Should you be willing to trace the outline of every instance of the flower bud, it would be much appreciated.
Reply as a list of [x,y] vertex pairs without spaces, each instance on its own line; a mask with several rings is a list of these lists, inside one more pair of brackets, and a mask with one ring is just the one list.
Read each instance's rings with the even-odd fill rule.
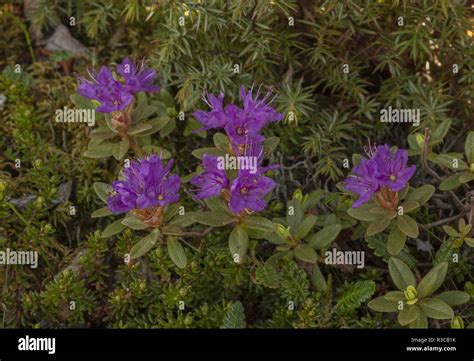
[[34,204],[36,208],[42,208],[44,204],[45,200],[42,196],[40,196],[35,200]]
[[470,172],[473,172],[474,174],[474,163],[471,163],[469,168]]
[[294,192],[293,197],[293,199],[295,199],[301,202],[303,201],[303,195],[301,190],[299,189],[298,189]]
[[415,287],[410,285],[407,288],[404,292],[405,297],[407,301],[406,303],[409,305],[411,305],[415,304],[418,300],[417,295],[417,291]]
[[276,226],[276,233],[284,239],[286,240],[287,239],[291,236],[290,230],[290,226],[286,228],[281,224],[277,223]]
[[416,136],[416,140],[418,145],[421,147],[422,147],[425,141],[425,136],[423,134],[419,133]]
[[456,329],[464,329],[464,323],[462,317],[458,316],[455,316],[451,321],[451,328]]

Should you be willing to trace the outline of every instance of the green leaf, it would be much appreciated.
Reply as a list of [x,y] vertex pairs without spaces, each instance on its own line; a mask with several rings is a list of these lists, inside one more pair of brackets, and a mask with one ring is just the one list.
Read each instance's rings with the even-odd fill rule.
[[278,137],[272,136],[266,138],[263,143],[264,153],[265,156],[267,156],[271,155],[275,151],[279,144],[280,140],[280,138]]
[[404,292],[400,291],[392,291],[388,292],[383,296],[386,300],[394,302],[405,301],[405,297]]
[[414,201],[406,200],[408,201],[403,202],[401,205],[403,212],[404,213],[408,213],[417,209],[421,206],[420,205],[418,202]]
[[183,231],[182,230],[179,226],[175,225],[167,224],[168,225],[163,225],[161,228],[161,230],[164,235],[168,235],[181,236],[183,235]]
[[149,125],[151,128],[147,130],[142,131],[141,130],[139,134],[136,134],[137,137],[142,137],[151,135],[159,131],[165,127],[171,119],[169,116],[160,116],[142,123]]
[[465,153],[469,164],[473,164],[474,162],[474,131],[470,131],[467,136],[466,138],[465,145]]
[[413,238],[417,238],[419,234],[419,229],[417,224],[415,220],[409,216],[407,215],[402,215],[397,217],[397,225],[401,232],[402,232],[407,236]]
[[388,300],[383,297],[379,297],[374,299],[368,303],[368,307],[377,312],[382,312],[386,313],[393,312],[397,312],[398,310],[398,303],[393,301]]
[[286,242],[285,239],[275,232],[266,232],[264,236],[265,239],[273,243],[278,245],[283,244]]
[[157,242],[160,238],[160,232],[157,228],[150,233],[135,244],[132,248],[130,252],[130,258],[133,259],[139,258],[147,253],[155,246]]
[[105,203],[107,203],[107,199],[109,195],[112,190],[112,188],[109,184],[102,182],[96,182],[94,183],[93,184],[93,188],[96,193],[101,200]]
[[429,144],[434,145],[441,142],[448,132],[450,128],[451,123],[451,119],[445,119],[433,132],[431,136],[431,140]]
[[103,207],[95,211],[91,214],[91,218],[98,218],[108,216],[113,214],[108,207]]
[[242,262],[246,254],[248,248],[249,238],[247,232],[240,226],[236,226],[230,234],[229,239],[229,246],[232,257],[236,260],[235,256],[238,255],[239,264]]
[[317,289],[315,290],[322,292],[326,292],[327,288],[327,283],[325,278],[321,271],[316,262],[313,266],[311,277],[311,281],[312,285]]
[[148,228],[148,227],[144,222],[132,215],[133,216],[128,216],[122,220],[122,224],[128,227],[129,228],[136,230],[142,230]]
[[445,232],[450,236],[454,238],[460,237],[460,233],[457,231],[452,227],[447,225],[443,225],[442,227]]
[[468,237],[467,236],[464,240],[469,247],[474,247],[474,238]]
[[440,190],[444,191],[448,191],[456,188],[460,186],[461,185],[458,174],[455,174],[445,179],[440,183],[439,188]]
[[304,219],[302,223],[298,226],[294,235],[294,236],[296,240],[300,240],[302,239],[309,233],[316,223],[317,217],[313,215],[309,215],[304,218]]
[[462,184],[467,183],[473,180],[474,180],[474,173],[468,172],[464,172],[460,174],[459,178],[459,182]]
[[291,228],[292,231],[296,230],[303,220],[304,216],[304,211],[302,205],[298,200],[294,199],[291,199],[287,204],[287,210],[286,219],[287,223]]
[[246,327],[245,316],[244,309],[240,301],[237,301],[232,304],[230,308],[227,312],[222,324],[221,329],[241,329]]
[[301,244],[297,246],[296,246],[294,250],[294,254],[296,258],[302,261],[312,263],[316,263],[317,261],[317,255],[314,249],[308,245],[306,244]]
[[418,285],[417,290],[419,298],[423,298],[432,295],[443,283],[445,279],[448,268],[448,262],[442,262],[429,271],[421,280]]
[[314,248],[319,249],[323,249],[329,246],[337,237],[342,229],[342,225],[337,223],[325,227],[309,238],[309,245]]
[[420,312],[418,318],[413,321],[413,322],[409,324],[409,328],[414,329],[424,329],[428,328],[428,319],[421,308],[420,307]]
[[344,292],[340,295],[336,305],[336,313],[341,315],[350,313],[360,307],[362,303],[366,302],[366,300],[370,299],[375,291],[376,286],[374,281],[368,280],[364,280],[362,281],[357,281],[351,284],[345,288]]
[[255,274],[257,282],[268,288],[278,288],[279,286],[279,277],[276,269],[273,265],[265,263],[264,265],[258,266],[255,272]]
[[416,305],[406,305],[398,314],[398,322],[403,326],[407,325],[413,322],[419,317],[421,312],[420,308]]
[[81,96],[80,94],[74,93],[69,97],[72,102],[77,108],[82,109],[95,109],[96,107],[94,103],[90,100]]
[[123,139],[117,143],[114,144],[112,154],[116,160],[121,160],[127,153],[129,149],[130,143],[128,139]]
[[283,293],[286,299],[294,301],[296,304],[304,301],[308,297],[309,293],[309,282],[305,272],[297,266],[297,264],[292,260],[286,260],[283,264],[281,268],[280,277],[280,282]]
[[[448,168],[452,170],[464,170],[468,168],[466,163],[460,158],[463,158],[461,154],[456,153],[454,154],[438,154],[435,160],[436,163],[440,165]],[[454,167],[455,163],[455,159],[457,162],[457,168]]]
[[213,139],[216,148],[224,152],[228,152],[230,149],[230,144],[227,136],[222,133],[218,133],[220,132],[214,134]]
[[187,258],[184,249],[179,241],[174,237],[168,237],[167,240],[167,247],[169,255],[174,264],[180,268],[185,268],[185,267],[187,263]]
[[218,197],[212,197],[214,198],[209,198],[205,199],[205,202],[207,206],[211,211],[215,211],[224,212],[230,214],[228,205],[227,204],[222,198]]
[[454,290],[450,291],[446,291],[439,294],[434,297],[440,299],[446,303],[451,306],[456,306],[464,304],[468,302],[471,298],[471,296],[466,292]]
[[439,299],[435,298],[428,298],[424,299],[420,306],[426,316],[433,319],[450,319],[454,317],[454,312],[450,306],[445,302]]
[[364,205],[358,208],[350,208],[346,211],[351,217],[361,221],[374,221],[378,216],[378,214],[374,213],[370,213],[369,211],[371,207],[368,205]]
[[139,135],[139,134],[148,130],[152,129],[152,125],[147,123],[139,123],[135,125],[134,125],[127,129],[127,134],[132,135]]
[[89,147],[83,154],[84,157],[93,158],[104,158],[108,157],[112,155],[113,145],[113,143],[103,143],[99,145],[89,145]]
[[397,258],[391,257],[388,264],[389,266],[389,272],[394,283],[398,289],[402,291],[406,290],[408,286],[416,286],[416,282],[415,277],[410,269],[406,263]]
[[227,214],[221,212],[215,211],[209,211],[205,212],[201,212],[194,215],[194,221],[201,224],[211,226],[220,227],[235,222],[235,218]]
[[122,219],[120,219],[108,225],[103,231],[101,235],[102,238],[108,238],[121,232],[127,227],[121,223]]
[[274,223],[267,219],[263,217],[259,216],[247,216],[242,223],[242,226],[247,229],[254,230],[256,230],[267,233],[268,232],[272,232],[276,229]]
[[200,148],[193,151],[191,153],[193,156],[199,159],[202,159],[203,155],[206,154],[218,156],[225,156],[226,153],[216,148],[212,147],[213,148]]
[[117,134],[111,131],[107,128],[103,128],[105,129],[96,129],[91,132],[89,136],[90,136],[90,138],[102,140],[108,140],[114,138]]
[[368,227],[366,232],[367,236],[372,236],[379,233],[383,231],[388,227],[390,223],[390,219],[387,217],[379,217],[371,222]]
[[400,231],[398,227],[393,227],[393,228],[388,238],[387,245],[387,251],[392,255],[398,255],[405,245],[406,241],[406,235],[402,232]]

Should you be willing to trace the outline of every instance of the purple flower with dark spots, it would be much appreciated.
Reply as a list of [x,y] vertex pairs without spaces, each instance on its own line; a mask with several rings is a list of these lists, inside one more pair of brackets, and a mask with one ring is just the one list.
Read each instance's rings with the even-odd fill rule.
[[103,113],[109,113],[115,111],[120,111],[126,108],[133,101],[133,96],[121,83],[114,79],[111,71],[107,67],[103,66],[96,74],[89,72],[91,80],[80,78],[81,82],[77,90],[80,95],[86,98],[98,101],[101,105],[96,110]]
[[278,168],[278,165],[273,165],[264,168],[260,168],[258,172],[252,173],[247,170],[240,170],[236,179],[232,183],[230,190],[230,197],[229,208],[234,213],[240,213],[245,210],[256,212],[263,210],[266,206],[266,202],[264,196],[270,192],[275,188],[276,184],[274,180],[268,177],[264,176],[264,173],[273,169]]
[[116,214],[138,209],[145,209],[157,206],[163,207],[170,203],[176,202],[180,199],[179,191],[181,180],[179,176],[170,174],[170,170],[173,163],[171,159],[165,166],[160,156],[153,154],[137,161],[131,163],[129,167],[124,168],[123,173],[123,180],[119,180],[112,183],[113,194],[109,196],[107,203],[110,210]]
[[158,86],[152,84],[155,79],[157,75],[155,71],[151,68],[145,66],[145,62],[143,60],[139,65],[136,61],[132,61],[130,58],[125,58],[121,64],[117,65],[117,71],[125,80],[124,88],[133,93],[142,92],[158,92],[161,88]]
[[384,186],[395,192],[402,190],[416,171],[416,166],[414,165],[407,167],[408,153],[405,149],[399,149],[395,152],[392,152],[387,144],[377,147],[377,152],[373,158],[377,164],[377,173],[375,177],[378,181],[380,186]]
[[217,97],[212,94],[208,95],[208,100],[204,95],[203,98],[204,102],[208,105],[211,110],[207,111],[198,110],[193,113],[195,117],[204,127],[198,130],[199,131],[212,129],[217,128],[222,128],[225,126],[227,117],[226,118],[226,113],[223,107],[223,102],[224,94],[222,93]]
[[374,193],[378,191],[379,187],[379,183],[375,177],[377,170],[377,164],[375,160],[371,159],[368,160],[363,158],[358,165],[353,168],[353,175],[349,176],[344,183],[344,188],[349,191],[358,194],[359,198],[353,203],[352,207],[357,208],[370,200]]
[[205,154],[202,159],[202,165],[205,169],[204,172],[196,176],[191,179],[190,183],[198,187],[196,198],[201,199],[209,198],[214,197],[220,195],[222,190],[227,188],[229,185],[229,180],[227,177],[225,170],[219,169],[218,166],[218,160],[217,156]]

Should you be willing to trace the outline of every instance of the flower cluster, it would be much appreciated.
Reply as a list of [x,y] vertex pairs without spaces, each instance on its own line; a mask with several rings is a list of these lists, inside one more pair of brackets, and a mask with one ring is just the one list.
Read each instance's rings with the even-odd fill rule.
[[247,154],[249,148],[257,148],[262,144],[264,137],[260,132],[268,123],[282,120],[284,116],[271,107],[267,101],[272,92],[268,92],[263,98],[260,98],[260,90],[253,96],[251,88],[247,93],[242,85],[240,93],[243,109],[233,104],[228,104],[224,109],[223,104],[224,95],[222,93],[217,97],[211,94],[205,101],[211,110],[207,112],[199,110],[194,113],[195,118],[205,126],[200,130],[206,130],[220,128],[224,129],[229,139],[236,154],[242,155]]
[[80,95],[86,98],[98,101],[100,105],[96,110],[103,113],[110,113],[116,111],[123,111],[133,101],[135,93],[142,92],[156,92],[160,90],[160,87],[152,84],[156,76],[156,72],[151,68],[146,67],[143,61],[139,64],[126,57],[116,68],[117,73],[123,77],[123,82],[115,79],[111,70],[103,65],[97,73],[89,72],[90,80],[80,77],[81,82],[77,90]]
[[180,199],[179,191],[181,180],[178,175],[171,175],[170,170],[173,163],[171,159],[165,166],[160,156],[154,154],[135,162],[131,162],[129,167],[124,168],[123,175],[124,179],[116,181],[112,183],[113,194],[108,198],[107,203],[110,210],[115,214],[127,212],[133,210],[141,210],[156,207],[163,207],[170,203],[176,202]]
[[346,190],[356,193],[360,196],[353,204],[354,209],[369,201],[374,194],[381,190],[386,191],[397,192],[403,189],[416,170],[416,165],[407,166],[408,155],[407,150],[399,149],[395,152],[391,151],[389,146],[385,144],[377,147],[374,153],[368,159],[362,158],[359,164],[353,168],[351,176],[343,183]]
[[199,110],[194,113],[196,119],[204,125],[203,130],[220,128],[224,129],[231,145],[231,150],[235,156],[256,157],[257,169],[253,172],[246,169],[239,169],[235,179],[229,179],[227,172],[218,167],[218,157],[207,154],[203,155],[202,164],[205,171],[191,179],[191,184],[198,187],[196,197],[200,199],[221,196],[227,201],[232,212],[238,214],[244,211],[259,212],[267,206],[264,196],[273,190],[276,184],[272,179],[264,175],[267,171],[277,168],[277,164],[265,167],[260,167],[263,160],[263,145],[264,137],[260,132],[268,123],[281,120],[283,116],[270,106],[267,101],[271,92],[267,93],[264,97],[260,98],[260,91],[254,96],[251,90],[247,92],[243,86],[240,92],[243,108],[238,107],[234,104],[229,104],[224,109],[223,102],[224,94],[218,96],[210,95],[206,101],[210,108],[208,112]]

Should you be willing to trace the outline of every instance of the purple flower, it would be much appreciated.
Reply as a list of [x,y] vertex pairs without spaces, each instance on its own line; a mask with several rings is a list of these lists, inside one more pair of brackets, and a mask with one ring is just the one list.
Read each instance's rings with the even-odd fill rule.
[[261,142],[265,139],[260,133],[264,125],[264,123],[247,114],[235,105],[231,104],[226,109],[227,115],[227,121],[224,128],[233,146],[239,146],[253,142]]
[[359,198],[353,203],[352,207],[357,208],[370,200],[374,193],[378,191],[379,187],[379,183],[375,177],[377,170],[377,164],[375,160],[371,159],[368,160],[363,158],[359,164],[353,168],[353,174],[344,183],[344,188],[359,195]]
[[143,60],[139,66],[136,61],[133,61],[126,57],[121,64],[117,65],[117,72],[125,79],[125,83],[124,88],[133,93],[142,92],[156,92],[160,90],[160,87],[152,84],[156,77],[156,72],[151,68],[146,67]]
[[229,104],[224,109],[223,104],[224,93],[219,94],[219,96],[209,95],[208,99],[203,98],[211,110],[207,111],[197,110],[194,114],[197,120],[205,126],[200,130],[206,130],[216,128],[224,128],[231,140],[237,144],[242,144],[247,143],[247,138],[260,139],[264,138],[259,133],[265,125],[271,122],[280,120],[284,117],[268,104],[267,101],[271,93],[270,91],[262,98],[260,98],[260,89],[254,97],[251,88],[248,93],[242,85],[240,92],[240,96],[243,105],[243,109],[238,107],[234,104]]
[[265,168],[261,168],[258,172],[253,174],[247,170],[240,170],[236,179],[232,183],[230,190],[230,197],[229,208],[234,213],[240,213],[246,209],[255,212],[263,210],[266,206],[266,201],[264,200],[264,196],[273,190],[276,184],[273,179],[272,179],[263,175],[266,171],[279,167],[276,164]]
[[191,179],[190,183],[198,187],[198,191],[195,198],[201,199],[213,197],[220,195],[221,191],[229,186],[229,181],[226,174],[225,170],[219,169],[218,166],[218,160],[217,156],[205,154],[202,159],[202,164],[206,171],[196,176]]
[[134,99],[133,94],[140,91],[153,92],[161,90],[159,86],[151,85],[156,76],[156,72],[150,68],[146,68],[143,61],[139,67],[136,62],[132,61],[128,58],[125,58],[120,65],[117,66],[117,71],[124,79],[124,84],[115,79],[110,69],[104,66],[101,67],[98,73],[89,72],[90,80],[80,77],[81,82],[77,90],[80,95],[86,98],[98,101],[100,105],[96,110],[103,113],[110,113],[114,111],[123,111]]
[[252,94],[253,86],[247,94],[243,85],[240,91],[240,95],[244,108],[243,110],[247,116],[251,118],[253,123],[261,128],[270,122],[275,122],[283,119],[283,115],[279,113],[273,108],[269,105],[271,101],[267,103],[267,99],[271,96],[271,92],[269,90],[263,98],[259,99],[260,95],[260,89],[258,89],[257,93],[254,98]]
[[353,168],[353,173],[344,183],[345,189],[359,195],[358,200],[352,204],[354,209],[369,201],[373,194],[377,192],[382,188],[387,188],[392,192],[397,192],[404,188],[417,169],[415,165],[407,167],[408,153],[406,150],[400,149],[393,153],[387,144],[379,146],[369,154],[370,159],[362,158],[361,163]]
[[385,145],[377,147],[377,152],[374,157],[377,164],[377,171],[376,178],[378,181],[380,186],[387,186],[391,191],[397,192],[403,189],[415,172],[417,167],[414,165],[407,167],[408,153],[405,149],[399,149],[394,153],[391,152],[389,146],[385,144]]
[[204,128],[199,129],[198,131],[211,129],[216,128],[223,128],[226,123],[226,113],[223,108],[223,102],[224,94],[222,93],[217,97],[212,94],[209,95],[207,100],[205,96],[203,98],[204,102],[208,105],[211,110],[209,112],[200,110],[198,110],[193,113],[195,117],[198,121],[204,125]]
[[122,213],[137,209],[145,209],[157,206],[164,206],[170,203],[176,202],[180,199],[179,191],[181,180],[179,176],[170,174],[170,169],[173,163],[172,159],[164,166],[160,156],[154,154],[142,159],[131,163],[130,166],[124,169],[123,174],[124,179],[112,183],[113,194],[108,198],[107,203],[110,210],[114,213]]
[[80,95],[86,98],[96,100],[101,104],[96,110],[103,113],[109,113],[115,111],[120,111],[124,109],[132,102],[133,98],[132,94],[124,88],[124,86],[114,78],[111,71],[103,65],[97,74],[89,73],[91,80],[80,78],[81,82],[77,90]]

